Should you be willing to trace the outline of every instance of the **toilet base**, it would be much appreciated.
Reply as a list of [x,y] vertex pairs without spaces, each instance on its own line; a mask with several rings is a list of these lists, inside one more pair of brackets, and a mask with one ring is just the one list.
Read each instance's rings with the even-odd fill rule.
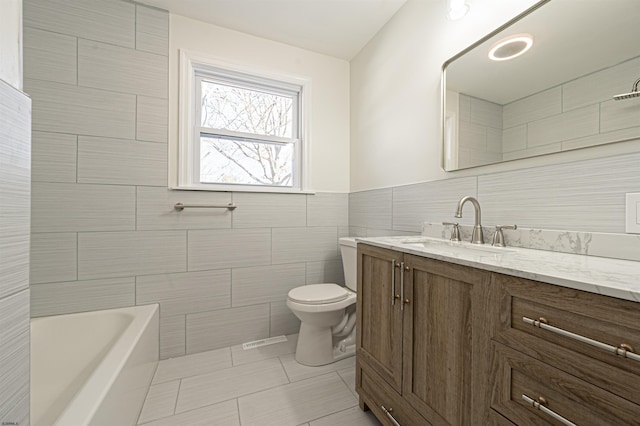
[[355,345],[351,345],[343,346],[344,352],[339,346],[334,346],[332,331],[330,327],[319,327],[302,322],[301,325],[297,345],[295,358],[298,363],[308,366],[319,366],[329,364],[355,355]]

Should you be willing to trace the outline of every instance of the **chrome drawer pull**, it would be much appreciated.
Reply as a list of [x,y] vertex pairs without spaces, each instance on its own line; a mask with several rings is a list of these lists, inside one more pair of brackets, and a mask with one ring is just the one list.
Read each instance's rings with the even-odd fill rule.
[[383,411],[392,422],[395,426],[401,426],[396,420],[391,413],[392,413],[393,409],[391,408],[387,409],[382,405],[381,404],[381,408]]
[[618,355],[637,361],[640,361],[640,355],[635,353],[633,347],[628,344],[624,343],[617,347],[576,334],[560,328],[549,325],[547,321],[543,316],[536,320],[531,319],[527,317],[522,317],[523,322],[548,331],[576,340],[589,345],[612,353]]
[[547,408],[544,404],[546,404],[546,400],[542,397],[539,397],[537,401],[523,394],[522,397],[523,400],[537,409],[547,414],[565,425],[570,426],[575,426],[577,425],[570,421],[551,410]]
[[405,299],[404,294],[404,277],[405,263],[401,262],[400,266],[401,272],[401,292],[400,296],[401,304],[401,310],[404,310],[404,304]]

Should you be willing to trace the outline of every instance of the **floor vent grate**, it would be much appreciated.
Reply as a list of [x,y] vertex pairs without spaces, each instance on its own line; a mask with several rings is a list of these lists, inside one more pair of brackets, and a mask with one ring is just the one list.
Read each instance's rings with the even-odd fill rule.
[[287,342],[288,340],[286,336],[282,335],[281,336],[277,336],[244,343],[242,345],[243,350],[254,349],[263,346],[270,345],[278,343]]

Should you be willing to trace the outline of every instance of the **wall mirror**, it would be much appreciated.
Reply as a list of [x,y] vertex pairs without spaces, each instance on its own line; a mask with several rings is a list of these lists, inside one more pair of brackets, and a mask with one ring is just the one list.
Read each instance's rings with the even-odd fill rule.
[[[640,138],[640,96],[631,95],[615,101],[615,95],[629,94],[640,74],[640,0],[544,0],[444,63],[442,79],[443,96],[443,168],[449,171]],[[529,44],[522,36],[530,36],[533,41],[528,51],[508,60],[503,60]],[[496,60],[488,58],[492,47],[497,47]],[[515,42],[503,46],[511,38]]]

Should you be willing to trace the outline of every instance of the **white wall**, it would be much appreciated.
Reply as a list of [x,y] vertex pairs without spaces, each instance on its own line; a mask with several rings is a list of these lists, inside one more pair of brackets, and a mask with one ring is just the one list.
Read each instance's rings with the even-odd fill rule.
[[537,0],[471,0],[471,12],[460,21],[448,21],[445,17],[445,1],[409,0],[404,6],[351,63],[351,191],[390,187],[420,182],[483,174],[630,152],[638,152],[640,141],[591,148],[451,173],[445,173],[441,168],[442,149],[441,138],[441,66],[445,61],[510,19],[535,4]]
[[22,90],[22,0],[2,0],[0,3],[0,80],[3,80],[18,89]]
[[170,72],[169,76],[170,92],[170,143],[174,148],[178,135],[178,49],[185,49],[207,55],[224,62],[242,66],[254,66],[262,70],[312,79],[311,168],[311,189],[328,192],[349,192],[349,62],[230,30],[172,14],[170,28]]

